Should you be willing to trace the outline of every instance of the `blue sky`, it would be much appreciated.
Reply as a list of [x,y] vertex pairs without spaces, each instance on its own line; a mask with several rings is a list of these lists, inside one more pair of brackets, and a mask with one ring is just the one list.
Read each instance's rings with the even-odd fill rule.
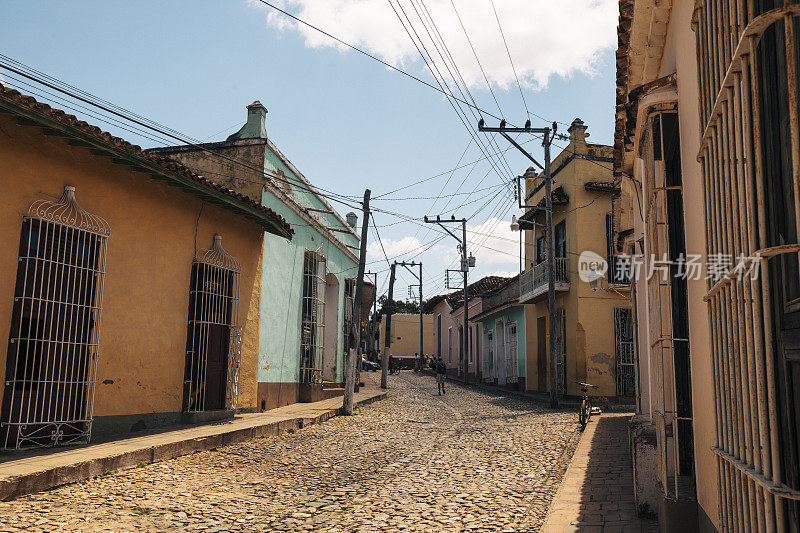
[[[267,8],[248,1],[45,2],[4,0],[0,11],[0,52],[152,120],[204,141],[222,140],[244,122],[245,106],[258,98],[268,109],[267,135],[315,185],[359,198],[367,186],[377,196],[407,184],[452,169],[467,148],[462,165],[483,157],[456,115],[444,96],[357,53],[330,46],[325,37],[298,29]],[[606,0],[567,0],[552,7],[552,2],[495,0],[530,112],[568,124],[577,116],[586,121],[594,143],[612,143],[614,80],[614,29],[609,20],[613,2]],[[476,247],[483,239],[479,234],[469,237],[479,262],[472,279],[489,273],[518,271],[518,245],[506,226],[516,211],[512,197],[489,187],[503,183],[485,160],[467,176],[470,167],[443,176],[374,201],[375,207],[420,218],[425,214],[470,215],[488,200],[492,202],[469,223],[481,233],[494,232],[499,237],[483,242],[492,249]],[[314,23],[434,83],[396,18],[387,18],[385,4],[370,0],[294,0],[281,3],[290,11],[314,18]],[[460,0],[462,17],[506,119],[523,123],[526,112],[510,67],[496,22],[468,0]],[[452,12],[448,0],[428,0],[433,18],[438,24],[480,108],[500,114]],[[438,234],[386,214],[374,214],[389,257],[430,242]],[[426,296],[444,291],[442,273],[455,255],[455,241],[446,238],[415,259],[425,263]],[[85,119],[146,148],[158,144],[77,112]],[[513,174],[522,174],[529,163],[512,148],[504,155]],[[603,23],[574,15],[581,4],[603,10]],[[372,245],[369,258],[371,269],[387,269],[381,248]],[[431,209],[432,200],[391,200],[400,197],[425,198],[478,190],[474,194],[442,199]],[[396,293],[407,294],[408,275],[399,277]],[[7,82],[33,94],[1,71]],[[539,142],[526,144],[540,157]],[[495,139],[502,150],[509,146],[500,138]],[[493,215],[504,220],[484,222]],[[344,213],[350,208],[334,205]]]

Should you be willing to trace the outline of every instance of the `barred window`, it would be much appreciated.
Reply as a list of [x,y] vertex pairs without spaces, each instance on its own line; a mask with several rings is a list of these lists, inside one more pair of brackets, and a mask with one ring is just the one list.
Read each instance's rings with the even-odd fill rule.
[[326,267],[325,258],[321,250],[315,251],[306,250],[304,259],[301,329],[300,382],[306,383],[322,381],[322,371],[325,313],[325,305],[324,296]]
[[59,201],[42,200],[34,202],[22,222],[15,293],[8,347],[0,432],[3,447],[15,449],[89,442],[91,431],[98,351],[107,238],[110,232],[104,220],[83,210],[76,201],[74,187],[67,186]]
[[189,412],[226,409],[235,409],[238,395],[238,377],[241,343],[241,330],[238,321],[240,264],[222,248],[221,236],[215,234],[212,249],[198,251],[192,264],[184,383],[183,410]]

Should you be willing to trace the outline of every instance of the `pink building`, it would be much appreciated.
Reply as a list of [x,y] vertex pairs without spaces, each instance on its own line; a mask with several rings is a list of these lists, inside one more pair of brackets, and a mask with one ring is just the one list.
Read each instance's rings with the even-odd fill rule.
[[[450,294],[433,296],[425,305],[424,312],[433,314],[434,355],[442,357],[448,368],[448,374],[454,376],[462,376],[463,344],[463,292],[456,291]],[[482,379],[481,372],[482,367],[481,354],[481,323],[470,320],[468,326],[468,380],[474,381]],[[487,276],[468,286],[469,305],[469,318],[478,315],[482,310],[482,296],[498,287],[510,278],[497,276]]]

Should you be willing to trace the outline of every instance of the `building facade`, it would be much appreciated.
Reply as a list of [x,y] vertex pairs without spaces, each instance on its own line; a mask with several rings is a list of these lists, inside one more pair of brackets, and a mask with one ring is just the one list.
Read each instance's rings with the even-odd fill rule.
[[[422,327],[419,314],[396,313],[392,315],[391,326],[390,355],[397,356],[434,355],[434,340],[431,334],[433,326],[433,314],[422,314]],[[387,315],[382,315],[380,325],[380,332],[386,332]],[[423,337],[422,353],[420,353],[420,333]]]
[[637,418],[631,429],[639,507],[654,508],[666,530],[682,527],[704,531],[800,531],[800,443],[798,430],[800,387],[796,349],[798,281],[798,199],[800,195],[800,127],[798,123],[798,25],[800,6],[793,2],[751,1],[697,1],[635,2],[624,0],[620,4],[614,168],[624,187],[620,207],[627,205],[633,216],[620,214],[616,247],[644,260],[643,274],[634,273],[638,349]]
[[[464,322],[463,309],[463,291],[455,291],[446,295],[438,295],[429,299],[422,311],[433,315],[433,336],[435,355],[440,356],[447,365],[449,375],[462,377],[464,352],[463,337]],[[468,349],[468,380],[482,380],[483,366],[483,345],[482,324],[472,319],[482,312],[482,299],[485,294],[494,290],[510,279],[498,276],[486,276],[468,286],[469,306],[468,337],[467,341]]]
[[10,334],[0,349],[4,387],[0,425],[0,448],[24,448],[88,442],[91,437],[129,432],[204,418],[231,416],[234,410],[251,410],[257,407],[257,385],[261,251],[264,231],[287,243],[293,234],[289,225],[276,213],[171,161],[150,154],[89,124],[0,85],[0,178],[4,191],[0,204],[0,235],[7,245],[0,254],[0,278],[8,280],[0,288],[0,330]]
[[[265,124],[267,111],[259,101],[247,107],[247,123],[225,141],[200,145],[159,148],[152,151],[181,162],[189,168],[207,174],[283,216],[297,231],[291,243],[265,233],[262,264],[262,290],[260,314],[259,375],[258,401],[261,409],[269,409],[296,402],[322,399],[322,382],[327,382],[324,389],[342,391],[346,329],[351,322],[358,262],[359,237],[356,232],[357,216],[352,213],[343,218],[267,137]],[[225,154],[230,160],[221,159],[213,154]]]
[[506,387],[515,390],[526,391],[525,307],[519,304],[519,276],[508,280],[497,288],[482,297],[482,311],[474,317],[481,338],[480,345],[480,378],[482,382]]
[[[526,385],[529,390],[549,391],[549,345],[555,343],[557,384],[560,394],[581,395],[577,382],[587,382],[598,386],[589,393],[612,402],[633,401],[634,379],[632,353],[632,323],[628,286],[625,278],[617,279],[616,260],[610,246],[613,241],[612,204],[619,185],[613,180],[612,147],[587,143],[586,126],[577,118],[569,129],[569,143],[552,162],[552,175],[556,185],[553,189],[553,212],[555,264],[556,324],[548,326],[548,281],[544,210],[537,208],[528,209],[519,222],[524,233],[526,270],[520,275],[519,302],[525,305]],[[594,291],[589,283],[581,281],[578,275],[585,251],[608,264],[602,288]],[[544,207],[544,180],[530,169],[525,175],[526,205]]]

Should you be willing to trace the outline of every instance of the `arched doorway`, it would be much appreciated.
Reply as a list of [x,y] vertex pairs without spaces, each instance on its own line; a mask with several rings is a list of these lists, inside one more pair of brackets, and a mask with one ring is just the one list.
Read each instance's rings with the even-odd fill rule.
[[339,322],[339,282],[334,274],[328,273],[325,278],[324,306],[325,310],[323,351],[322,372],[324,381],[336,381]]

